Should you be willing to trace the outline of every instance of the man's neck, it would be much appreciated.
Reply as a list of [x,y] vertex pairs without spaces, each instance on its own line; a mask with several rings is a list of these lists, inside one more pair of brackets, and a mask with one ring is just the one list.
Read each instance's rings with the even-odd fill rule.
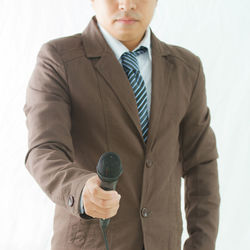
[[131,51],[133,51],[140,43],[143,39],[145,35],[146,31],[145,31],[143,35],[139,41],[133,41],[135,40],[131,41],[119,41]]

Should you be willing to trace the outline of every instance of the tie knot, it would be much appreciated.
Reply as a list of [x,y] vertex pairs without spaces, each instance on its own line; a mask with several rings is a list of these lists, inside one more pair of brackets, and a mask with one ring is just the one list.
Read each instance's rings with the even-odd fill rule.
[[137,62],[136,56],[137,56],[147,51],[147,48],[143,46],[139,46],[141,47],[135,51],[124,52],[121,57],[123,67],[125,71],[130,71],[132,70],[139,71],[138,60]]
[[135,51],[130,52],[136,55],[136,56],[140,54],[142,54],[147,51],[147,48],[143,46],[139,46],[141,47]]

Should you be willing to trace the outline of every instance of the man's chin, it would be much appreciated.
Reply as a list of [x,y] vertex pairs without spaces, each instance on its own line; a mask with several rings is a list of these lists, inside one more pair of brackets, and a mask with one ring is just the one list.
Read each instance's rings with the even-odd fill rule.
[[132,37],[136,34],[138,34],[138,27],[136,26],[132,26],[132,25],[128,27],[129,26],[123,25],[118,25],[120,24],[114,26],[114,29],[115,27],[114,31],[117,35],[122,36],[128,36]]
[[124,41],[123,42],[131,40],[131,36],[132,37],[134,36],[130,33],[132,32],[119,32],[119,33],[115,35],[115,38],[120,41]]

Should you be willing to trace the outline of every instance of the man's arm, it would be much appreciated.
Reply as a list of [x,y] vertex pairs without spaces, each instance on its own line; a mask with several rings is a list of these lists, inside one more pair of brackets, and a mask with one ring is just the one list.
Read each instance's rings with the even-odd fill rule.
[[52,44],[46,43],[41,48],[38,54],[36,64],[28,84],[26,92],[26,102],[23,108],[26,116],[26,123],[28,130],[28,151],[25,158],[25,165],[28,170],[42,189],[53,202],[67,209],[71,213],[80,217],[80,194],[87,180],[97,174],[87,170],[74,161],[74,151],[71,134],[71,102],[64,63]]
[[183,173],[183,177],[185,181],[185,210],[187,222],[187,229],[190,237],[185,241],[184,250],[214,250],[218,231],[219,219],[219,212],[220,200],[217,164],[218,153],[216,147],[216,141],[214,133],[210,125],[210,111],[207,105],[205,85],[205,77],[203,71],[202,65],[199,58],[199,69],[187,112],[181,123],[180,129],[181,133],[181,145]]

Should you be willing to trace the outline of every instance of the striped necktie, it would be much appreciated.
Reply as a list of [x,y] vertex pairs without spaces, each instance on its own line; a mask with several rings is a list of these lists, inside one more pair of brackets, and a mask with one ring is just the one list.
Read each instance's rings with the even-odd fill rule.
[[141,46],[140,48],[135,51],[125,52],[123,53],[121,57],[122,65],[128,77],[130,83],[134,92],[135,97],[137,105],[138,113],[140,120],[141,127],[142,133],[145,143],[146,143],[148,135],[148,122],[149,124],[148,117],[147,98],[146,87],[144,81],[140,73],[138,63],[136,57],[138,55],[143,53],[147,51],[146,47]]

